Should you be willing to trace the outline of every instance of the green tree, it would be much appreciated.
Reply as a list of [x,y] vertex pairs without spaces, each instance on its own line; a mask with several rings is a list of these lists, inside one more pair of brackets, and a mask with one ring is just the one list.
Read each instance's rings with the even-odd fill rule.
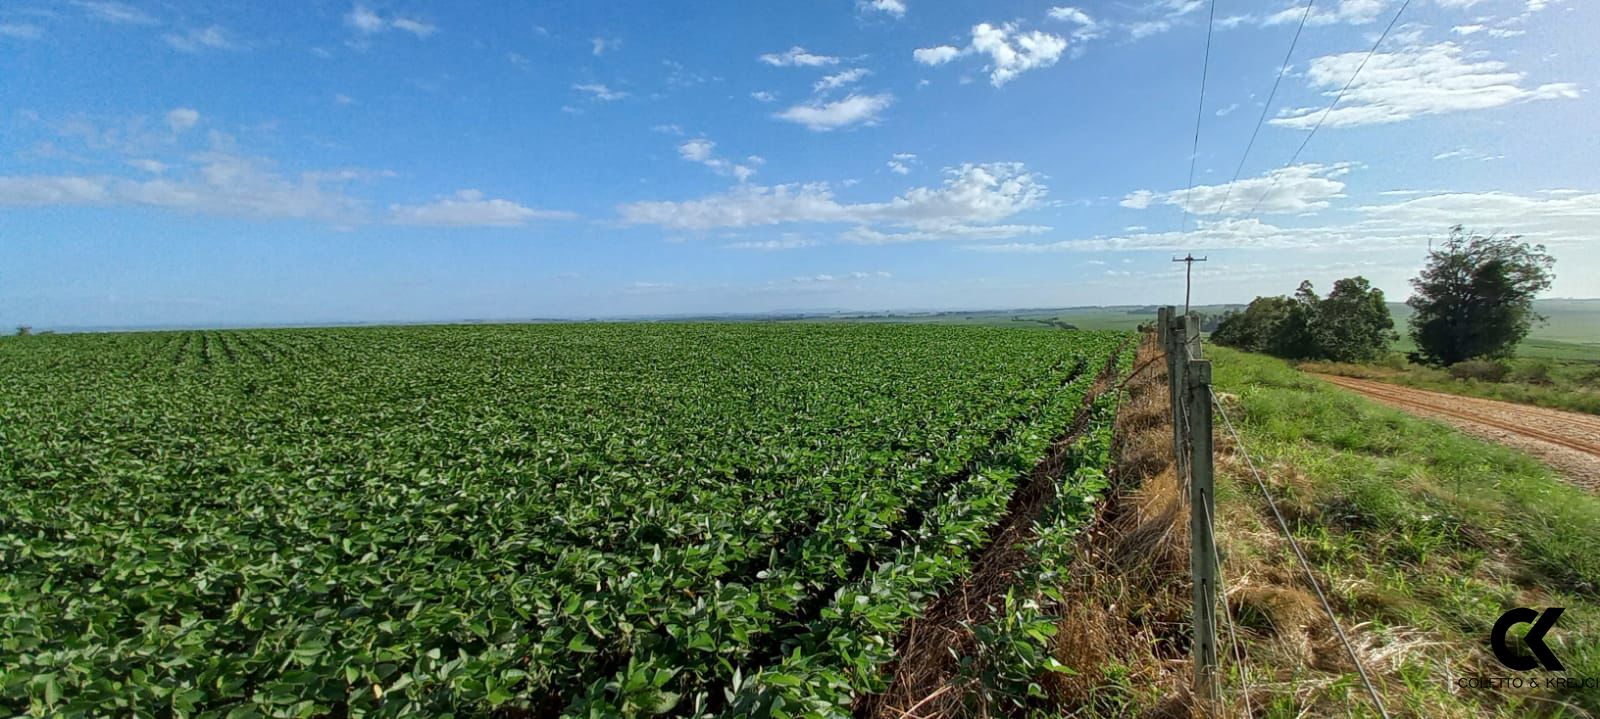
[[1268,354],[1291,359],[1316,359],[1320,357],[1313,329],[1319,309],[1320,301],[1310,280],[1301,283],[1287,305],[1285,314],[1268,341]]
[[1314,322],[1310,326],[1316,357],[1343,362],[1366,362],[1381,358],[1398,337],[1382,290],[1375,288],[1362,276],[1338,280],[1327,297],[1317,303]]
[[1268,352],[1271,339],[1275,334],[1279,325],[1288,315],[1293,301],[1284,296],[1256,297],[1243,311],[1230,310],[1224,314],[1211,335],[1211,340],[1217,344],[1254,352]]
[[1221,320],[1211,340],[1219,344],[1291,359],[1327,359],[1339,361],[1369,361],[1382,356],[1396,337],[1382,291],[1372,287],[1364,277],[1355,277],[1338,280],[1328,297],[1320,299],[1310,281],[1302,282],[1293,296],[1258,297],[1242,312],[1230,312]]
[[1415,294],[1406,302],[1415,310],[1410,322],[1410,333],[1418,348],[1413,358],[1434,365],[1450,365],[1473,358],[1503,359],[1511,356],[1534,322],[1544,320],[1531,310],[1534,297],[1552,286],[1554,261],[1542,245],[1531,245],[1518,236],[1500,237],[1472,234],[1459,225],[1451,229],[1449,240],[1429,254],[1428,265],[1411,282]]

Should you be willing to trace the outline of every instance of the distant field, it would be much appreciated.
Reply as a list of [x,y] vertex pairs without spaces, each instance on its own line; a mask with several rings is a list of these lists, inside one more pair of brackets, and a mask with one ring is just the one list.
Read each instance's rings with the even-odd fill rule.
[[[1535,301],[1535,311],[1547,318],[1546,322],[1534,325],[1525,341],[1519,348],[1519,356],[1550,359],[1600,362],[1600,299],[1567,300],[1567,299]],[[1402,335],[1395,348],[1400,351],[1411,351],[1416,347],[1406,335],[1405,329],[1412,312],[1409,306],[1402,303],[1389,303],[1397,327]]]
[[[1141,323],[1154,320],[1156,307],[1123,306],[954,312],[860,314],[825,319],[832,321],[894,323],[927,323],[1017,327],[1046,329],[1068,324],[1082,329],[1132,331]],[[1535,310],[1548,318],[1547,322],[1535,325],[1518,353],[1524,356],[1561,360],[1600,361],[1600,299],[1565,300],[1537,300]],[[1389,303],[1400,337],[1395,349],[1403,352],[1415,349],[1406,332],[1411,309],[1403,303]],[[1219,315],[1231,309],[1240,309],[1240,305],[1198,305],[1192,310],[1210,315]]]

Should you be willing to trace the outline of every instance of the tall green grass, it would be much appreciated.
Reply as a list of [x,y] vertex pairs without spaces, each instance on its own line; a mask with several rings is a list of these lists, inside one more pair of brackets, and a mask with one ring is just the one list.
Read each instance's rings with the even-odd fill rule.
[[[1265,468],[1295,533],[1328,583],[1345,626],[1368,621],[1371,632],[1413,628],[1442,643],[1405,662],[1386,684],[1408,711],[1420,716],[1576,716],[1557,701],[1600,714],[1600,690],[1490,690],[1456,689],[1443,674],[1450,668],[1496,676],[1511,675],[1488,654],[1487,634],[1500,613],[1515,606],[1568,607],[1549,643],[1566,665],[1566,677],[1600,677],[1600,499],[1567,483],[1531,458],[1510,449],[1471,438],[1441,424],[1414,418],[1323,383],[1276,359],[1212,348],[1216,387],[1258,465]],[[1224,476],[1217,492],[1223,509],[1264,518],[1264,505],[1252,481]]]

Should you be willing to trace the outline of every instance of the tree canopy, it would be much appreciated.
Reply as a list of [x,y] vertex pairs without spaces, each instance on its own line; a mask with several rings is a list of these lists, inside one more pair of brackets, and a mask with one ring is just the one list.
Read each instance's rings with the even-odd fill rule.
[[1326,298],[1319,298],[1309,281],[1302,282],[1293,296],[1256,297],[1242,312],[1230,312],[1222,319],[1211,339],[1218,344],[1293,359],[1318,359],[1349,362],[1368,361],[1382,357],[1396,337],[1383,293],[1362,277],[1340,279]]
[[1537,294],[1551,288],[1554,260],[1541,245],[1531,245],[1518,236],[1499,237],[1474,234],[1457,225],[1443,244],[1430,252],[1428,264],[1411,282],[1415,294],[1406,302],[1415,310],[1410,322],[1410,334],[1418,348],[1412,359],[1435,365],[1451,365],[1474,358],[1501,359],[1511,356],[1534,322],[1544,319],[1533,312],[1532,303]]

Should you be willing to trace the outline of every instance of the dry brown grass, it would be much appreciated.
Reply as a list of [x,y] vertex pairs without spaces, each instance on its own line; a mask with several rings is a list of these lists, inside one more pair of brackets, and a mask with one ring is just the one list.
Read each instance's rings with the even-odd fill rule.
[[[1371,715],[1370,701],[1355,680],[1355,666],[1260,497],[1242,457],[1224,430],[1217,433],[1216,465],[1219,484],[1233,490],[1218,506],[1217,529],[1228,611],[1236,621],[1241,661],[1235,657],[1228,628],[1219,612],[1219,648],[1225,685],[1221,700],[1211,705],[1196,698],[1189,653],[1191,618],[1187,501],[1173,467],[1165,369],[1157,348],[1147,341],[1140,349],[1117,416],[1110,489],[1094,521],[1077,537],[1072,570],[1064,582],[1054,654],[1072,673],[1041,676],[1048,700],[1033,708],[1068,717],[1342,717]],[[1387,626],[1362,623],[1357,617],[1375,616],[1368,606],[1394,601],[1391,590],[1345,571],[1316,576],[1329,595],[1360,660],[1376,680],[1392,717],[1469,717],[1485,705],[1456,700],[1447,688],[1457,677],[1484,674],[1483,653],[1445,644],[1440,635],[1391,621]],[[907,646],[921,672],[867,716],[899,718],[989,716],[991,709],[962,704],[967,688],[953,683],[953,664],[972,639],[960,622],[975,616],[968,593],[985,589],[963,586],[941,621],[917,624]],[[1289,462],[1260,467],[1290,522],[1327,526],[1328,507],[1320,505],[1319,481]],[[1415,697],[1417,679],[1439,688],[1424,701]],[[1218,399],[1238,416],[1237,398],[1222,392]],[[1469,571],[1490,574],[1501,564],[1487,560]],[[983,581],[990,591],[1006,582],[992,575]],[[1027,567],[1006,566],[1008,574]]]
[[[1046,687],[1052,701],[1068,716],[1175,717],[1263,715],[1264,706],[1278,696],[1293,695],[1298,706],[1329,705],[1325,697],[1349,691],[1343,683],[1355,669],[1322,609],[1296,566],[1283,562],[1289,548],[1253,501],[1223,506],[1217,521],[1229,610],[1239,625],[1240,654],[1249,673],[1246,682],[1230,679],[1222,700],[1210,707],[1195,698],[1189,653],[1191,616],[1187,501],[1172,465],[1171,433],[1164,362],[1157,361],[1130,383],[1118,417],[1114,486],[1098,520],[1080,539],[1077,564],[1066,591],[1055,656],[1076,673],[1049,676]],[[1374,632],[1364,625],[1346,628],[1369,670],[1383,672],[1422,655],[1434,643],[1422,634],[1403,628]],[[1219,472],[1242,478],[1247,470],[1225,433],[1218,433],[1217,464]],[[1277,492],[1308,488],[1311,478],[1286,470],[1270,480]],[[1238,663],[1224,633],[1221,649],[1224,671],[1236,672]],[[1158,348],[1142,346],[1140,361]]]
[[1096,522],[1079,537],[1074,571],[1066,588],[1055,650],[1056,658],[1075,672],[1048,676],[1045,687],[1051,699],[1067,714],[1104,716],[1132,714],[1155,717],[1191,716],[1194,712],[1189,690],[1187,619],[1189,603],[1187,511],[1179,482],[1173,470],[1166,372],[1159,347],[1148,337],[1140,348],[1135,364],[1146,368],[1130,379],[1117,417],[1111,490]]

